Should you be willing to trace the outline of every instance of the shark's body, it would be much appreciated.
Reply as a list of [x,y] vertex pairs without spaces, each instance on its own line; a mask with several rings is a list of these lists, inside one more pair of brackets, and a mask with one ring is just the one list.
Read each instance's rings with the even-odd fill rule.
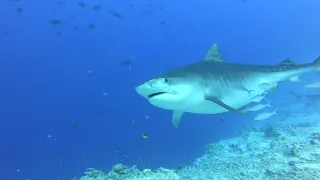
[[[185,112],[200,114],[215,114],[230,111],[240,113],[237,109],[249,104],[254,96],[265,93],[268,89],[262,89],[258,86],[264,83],[276,84],[286,80],[297,81],[299,75],[311,71],[316,70],[320,68],[320,59],[318,58],[315,62],[301,65],[295,65],[288,58],[280,64],[275,66],[265,66],[225,63],[221,58],[218,45],[213,45],[205,57],[202,61],[185,66],[173,69],[163,73],[136,88],[137,92],[148,99],[151,104],[158,107],[169,110],[173,110],[173,120],[174,126],[178,127],[182,114]],[[242,89],[236,88],[240,86]]]

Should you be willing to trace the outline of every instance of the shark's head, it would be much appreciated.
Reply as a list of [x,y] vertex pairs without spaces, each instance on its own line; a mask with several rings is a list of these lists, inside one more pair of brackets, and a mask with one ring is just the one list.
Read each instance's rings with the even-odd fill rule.
[[201,87],[198,83],[195,78],[190,78],[192,77],[184,75],[179,75],[179,71],[171,71],[163,73],[137,87],[136,88],[137,93],[144,97],[148,99],[149,102],[155,106],[165,109],[170,110],[179,110],[187,108],[193,105],[199,101],[203,100],[203,95]]

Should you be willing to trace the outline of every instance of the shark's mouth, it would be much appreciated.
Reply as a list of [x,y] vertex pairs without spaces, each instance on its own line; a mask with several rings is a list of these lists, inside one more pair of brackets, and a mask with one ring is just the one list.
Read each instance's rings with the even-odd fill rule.
[[149,100],[151,98],[162,94],[166,94],[168,92],[156,92],[158,93],[153,93],[148,95]]

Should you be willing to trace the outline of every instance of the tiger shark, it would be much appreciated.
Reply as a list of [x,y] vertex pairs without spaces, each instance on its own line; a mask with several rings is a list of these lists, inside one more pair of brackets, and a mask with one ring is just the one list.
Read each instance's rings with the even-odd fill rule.
[[288,80],[294,82],[299,82],[298,78],[301,74],[316,70],[320,71],[320,56],[314,62],[298,65],[291,62],[289,58],[276,65],[259,65],[247,64],[225,63],[220,54],[220,47],[215,43],[209,50],[204,58],[200,61],[185,66],[179,67],[166,71],[142,84],[136,87],[136,92],[148,100],[153,105],[160,108],[173,111],[172,119],[174,127],[178,127],[182,116],[184,112],[199,114],[216,114],[230,111],[236,113],[241,114],[239,109],[250,103],[253,97],[267,93],[268,89],[263,89],[258,86],[264,83],[269,83],[276,84],[280,82]]

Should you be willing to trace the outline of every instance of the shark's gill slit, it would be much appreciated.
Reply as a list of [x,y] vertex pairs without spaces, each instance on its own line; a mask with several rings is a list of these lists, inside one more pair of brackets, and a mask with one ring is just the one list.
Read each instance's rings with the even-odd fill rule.
[[150,98],[154,97],[158,95],[165,94],[167,92],[156,92],[158,93],[153,93],[149,95],[148,94],[148,98]]

